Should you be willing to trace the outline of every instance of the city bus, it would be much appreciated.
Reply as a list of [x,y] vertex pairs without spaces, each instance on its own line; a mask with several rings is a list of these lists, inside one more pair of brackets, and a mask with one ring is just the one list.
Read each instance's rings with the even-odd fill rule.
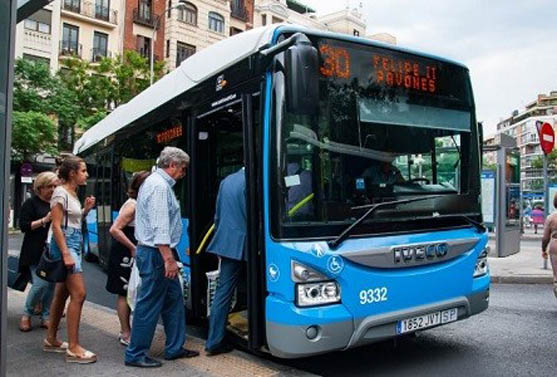
[[125,199],[126,186],[134,172],[152,169],[161,150],[168,145],[184,149],[192,158],[186,177],[176,184],[175,191],[181,207],[184,230],[177,251],[183,265],[184,294],[188,323],[206,324],[218,275],[218,258],[206,250],[215,212],[215,203],[221,179],[245,167],[248,223],[247,258],[243,282],[236,291],[228,326],[230,338],[253,353],[268,353],[281,358],[296,358],[347,349],[459,321],[484,311],[488,307],[490,278],[487,260],[487,233],[482,224],[480,192],[481,125],[477,124],[469,72],[464,65],[450,60],[362,38],[281,24],[254,29],[226,39],[194,54],[174,70],[87,131],[75,144],[74,153],[85,158],[91,173],[87,191],[97,196],[97,206],[87,219],[91,252],[106,265],[111,241],[107,230]]

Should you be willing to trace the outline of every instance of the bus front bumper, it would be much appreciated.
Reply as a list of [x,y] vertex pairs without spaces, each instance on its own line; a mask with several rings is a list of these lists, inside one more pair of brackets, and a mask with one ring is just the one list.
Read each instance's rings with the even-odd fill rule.
[[404,310],[360,318],[350,321],[333,322],[324,324],[286,325],[268,321],[266,325],[267,341],[272,355],[282,358],[297,358],[310,356],[338,350],[343,350],[380,341],[398,336],[396,329],[398,321],[426,314],[453,308],[458,308],[457,320],[461,320],[486,310],[489,302],[489,289],[471,295]]

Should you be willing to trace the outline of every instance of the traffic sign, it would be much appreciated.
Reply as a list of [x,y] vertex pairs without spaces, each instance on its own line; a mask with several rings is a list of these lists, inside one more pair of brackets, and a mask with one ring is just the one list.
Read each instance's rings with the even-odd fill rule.
[[536,124],[537,129],[541,148],[543,150],[544,154],[548,155],[553,150],[554,146],[555,138],[555,134],[553,128],[549,123],[545,122],[537,121]]
[[22,164],[20,168],[20,173],[22,177],[31,177],[33,172],[33,168],[31,164],[27,162],[26,162]]

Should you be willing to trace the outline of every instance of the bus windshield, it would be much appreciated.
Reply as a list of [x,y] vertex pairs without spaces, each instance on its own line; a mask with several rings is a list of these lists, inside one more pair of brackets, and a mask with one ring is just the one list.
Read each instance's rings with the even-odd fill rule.
[[[285,103],[286,91],[280,89],[280,82],[288,72],[275,75],[279,89],[276,89],[277,159],[276,182],[279,189],[275,190],[282,224],[293,225],[304,223],[351,222],[354,218],[352,207],[424,195],[459,195],[467,193],[470,187],[470,166],[478,163],[477,143],[473,139],[474,131],[473,103],[467,68],[455,64],[383,48],[330,39],[313,39],[314,44],[319,50],[320,68],[318,113],[314,115],[301,115],[289,112]],[[417,202],[392,215],[400,219],[415,216],[412,209],[423,204]],[[382,221],[376,217],[367,221]]]

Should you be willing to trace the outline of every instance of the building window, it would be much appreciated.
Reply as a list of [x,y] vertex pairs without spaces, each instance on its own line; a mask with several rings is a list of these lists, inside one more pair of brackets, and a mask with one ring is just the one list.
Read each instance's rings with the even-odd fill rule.
[[95,18],[107,21],[109,21],[110,0],[95,0]]
[[61,46],[62,44],[62,54],[75,55],[80,55],[79,46],[78,39],[79,41],[79,28],[75,26],[69,24],[63,23],[63,32]]
[[265,26],[267,23],[267,17],[264,13],[264,15],[262,15],[262,26]]
[[168,0],[167,11],[167,18],[169,18],[170,20],[171,16],[172,0]]
[[215,12],[209,12],[209,29],[215,31],[215,32],[224,33],[224,17],[219,14]]
[[179,20],[195,26],[197,26],[197,18],[198,12],[196,6],[188,2],[186,2],[184,7],[179,9],[178,12],[178,18]]
[[142,19],[146,20],[150,20],[151,18],[151,0],[140,0],[139,3],[139,14]]
[[231,36],[242,33],[244,31],[242,30],[234,27],[230,27],[230,36]]
[[24,53],[23,55],[23,59],[34,62],[36,64],[45,64],[48,66],[50,66],[50,59],[29,54]]
[[81,0],[63,0],[63,9],[71,11],[76,13],[80,13],[80,6]]
[[150,57],[151,39],[147,37],[137,35],[137,52],[143,57],[147,59],[150,59]]
[[196,47],[191,45],[180,42],[177,42],[177,49],[176,64],[177,68],[181,63],[183,61],[193,55],[196,51]]
[[170,55],[170,40],[166,40],[166,52],[165,56],[168,58]]
[[360,36],[360,32],[358,30],[354,29],[353,31],[353,35],[358,37]]
[[100,61],[102,57],[107,57],[107,53],[108,35],[103,33],[98,32],[94,32],[93,50],[92,55],[92,62]]
[[32,15],[28,18],[24,20],[24,28],[30,30],[37,31],[42,33],[51,34],[51,13],[53,12],[47,10],[41,9]]
[[232,0],[231,5],[231,16],[241,20],[246,21],[248,20],[248,15],[244,4],[244,0]]
[[284,21],[281,19],[273,16],[272,19],[272,24],[282,23]]

